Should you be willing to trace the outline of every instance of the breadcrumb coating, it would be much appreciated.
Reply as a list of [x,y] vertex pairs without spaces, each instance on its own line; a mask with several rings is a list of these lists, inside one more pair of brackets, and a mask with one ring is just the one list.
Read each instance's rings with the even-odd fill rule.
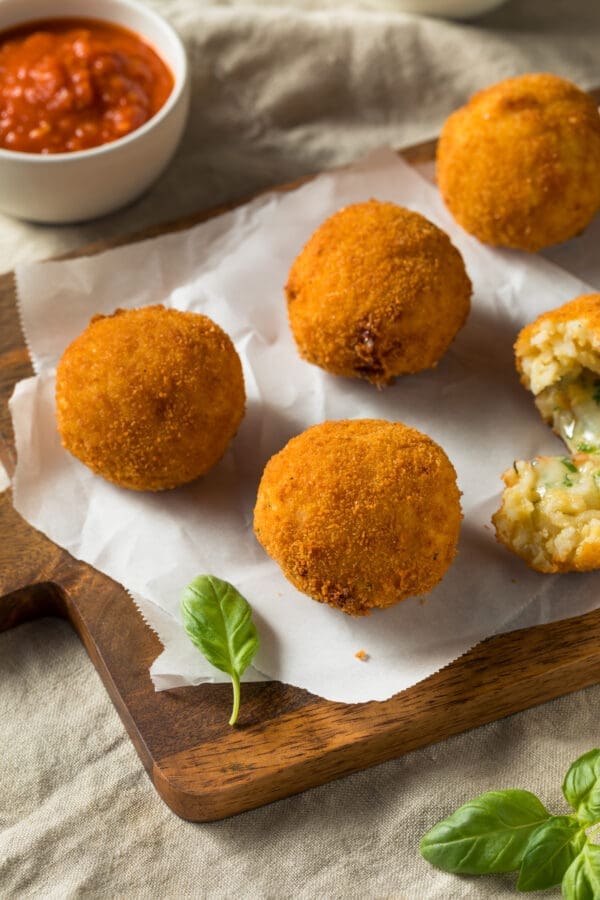
[[371,609],[389,607],[408,597],[425,594],[437,585],[455,558],[461,520],[460,497],[454,469],[443,450],[429,437],[401,423],[375,419],[324,421],[294,438],[267,463],[260,483],[254,515],[254,530],[259,541],[294,586],[311,597],[356,616],[367,615]]
[[208,317],[190,312],[181,312],[158,305],[134,310],[118,310],[111,316],[95,316],[88,327],[65,351],[57,368],[56,399],[58,426],[64,447],[94,472],[123,487],[140,491],[169,489],[193,480],[207,471],[219,460],[238,428],[244,413],[245,393],[240,360],[228,335]]
[[600,117],[595,102],[571,82],[552,74],[528,74],[500,82],[474,95],[468,103],[450,116],[443,127],[437,151],[437,179],[445,203],[461,226],[485,243],[533,252],[573,237],[583,231],[600,208]]
[[584,367],[600,374],[600,293],[593,293],[575,298],[559,307],[543,314],[522,329],[515,343],[515,353],[517,369],[525,387],[536,395],[566,376],[576,377]]
[[419,214],[390,203],[372,200],[344,208],[325,221],[312,236],[291,267],[286,287],[289,321],[300,355],[309,362],[335,374],[363,378],[377,385],[389,384],[398,375],[417,372],[435,366],[465,322],[470,308],[471,285],[462,258],[445,233]]
[[532,569],[545,573],[593,570],[600,567],[600,457],[579,454],[572,457],[538,457],[531,462],[520,460],[502,476],[506,486],[500,508],[492,517],[498,541],[523,559]]

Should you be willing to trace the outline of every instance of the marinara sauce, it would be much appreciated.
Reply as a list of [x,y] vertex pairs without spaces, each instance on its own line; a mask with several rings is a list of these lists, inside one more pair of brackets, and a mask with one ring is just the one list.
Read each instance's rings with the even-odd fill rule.
[[172,90],[174,82],[172,73],[153,49],[134,33],[117,25],[89,19],[55,19],[33,22],[0,34],[0,148],[22,152],[48,154],[83,150],[116,140],[140,127],[162,107]]

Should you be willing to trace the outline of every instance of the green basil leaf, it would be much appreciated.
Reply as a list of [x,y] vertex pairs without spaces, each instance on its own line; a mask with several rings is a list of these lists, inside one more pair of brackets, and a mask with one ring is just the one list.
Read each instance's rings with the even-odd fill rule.
[[239,710],[240,696],[240,678],[258,650],[259,642],[257,630],[251,618],[251,607],[242,595],[229,583],[214,576],[203,575],[197,577],[185,588],[181,601],[181,609],[185,631],[195,645],[212,665],[230,675],[232,679],[234,699],[230,725],[235,724]]
[[574,809],[581,822],[590,823],[600,821],[600,749],[593,749],[578,758],[570,767],[565,777],[562,788],[564,796]]
[[562,881],[562,893],[564,900],[598,900],[600,896],[600,846],[587,843],[576,857],[568,869]]
[[520,873],[517,883],[517,889],[522,892],[545,889],[560,883],[567,870],[585,843],[585,833],[578,821],[573,816],[553,816],[537,828],[530,838],[522,861]]
[[536,796],[527,791],[515,789],[487,792],[460,807],[450,817],[434,826],[421,840],[420,849],[425,859],[437,867],[446,871],[463,874],[488,874],[514,871],[519,868],[530,835],[551,816]]

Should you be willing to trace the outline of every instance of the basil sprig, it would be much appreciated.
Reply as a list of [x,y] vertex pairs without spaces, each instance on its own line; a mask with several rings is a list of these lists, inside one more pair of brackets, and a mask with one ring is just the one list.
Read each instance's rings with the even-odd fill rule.
[[600,895],[600,846],[587,843],[567,870],[562,882],[562,892],[565,900],[596,900]]
[[461,806],[448,818],[434,826],[421,840],[420,849],[424,858],[440,869],[457,874],[492,874],[520,870],[516,888],[523,892],[542,890],[561,883],[564,900],[600,900],[600,845],[594,842],[600,835],[600,749],[593,749],[572,763],[564,779],[563,794],[575,812],[568,815],[551,815],[533,794],[524,790],[490,791]]
[[439,823],[422,838],[420,849],[425,859],[439,868],[461,874],[482,874],[511,872],[519,867],[527,843],[533,832],[551,816],[534,794],[523,790],[489,791],[462,806],[447,819]]
[[240,678],[257,652],[259,644],[258,634],[251,617],[252,611],[249,604],[233,585],[214,576],[202,575],[193,579],[185,588],[181,601],[181,609],[185,631],[194,644],[211,664],[231,676],[233,689],[233,707],[229,724],[234,726],[238,717],[240,702]]
[[579,758],[569,769],[565,777],[562,788],[565,798],[576,811],[578,819],[583,822],[594,823],[600,821],[600,750],[592,750]]
[[586,842],[585,831],[575,817],[568,816],[552,816],[534,832],[527,844],[521,864],[517,885],[517,889],[524,892],[548,888],[560,884],[565,873]]

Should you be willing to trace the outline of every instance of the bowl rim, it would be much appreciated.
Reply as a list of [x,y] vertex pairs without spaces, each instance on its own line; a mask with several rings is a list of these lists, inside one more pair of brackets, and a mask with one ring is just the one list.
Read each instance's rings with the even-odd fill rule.
[[[174,81],[172,90],[162,107],[142,125],[128,134],[92,148],[48,154],[12,150],[0,147],[0,160],[25,162],[34,165],[56,165],[69,160],[79,160],[100,157],[142,138],[167,117],[180,100],[187,88],[189,79],[189,68],[187,54],[181,38],[173,26],[152,8],[134,0],[115,0],[116,3],[133,10],[150,19],[159,27],[163,28],[173,41],[180,58],[181,72],[179,76],[170,68]],[[119,25],[116,20],[101,15],[87,16],[83,14],[77,18]],[[149,44],[164,63],[163,53],[141,31],[135,32]],[[74,18],[71,16],[63,16],[59,13],[45,17],[49,19]],[[24,18],[21,23],[25,25],[29,22],[44,21],[38,18],[29,20]],[[8,30],[21,24],[18,22]]]

